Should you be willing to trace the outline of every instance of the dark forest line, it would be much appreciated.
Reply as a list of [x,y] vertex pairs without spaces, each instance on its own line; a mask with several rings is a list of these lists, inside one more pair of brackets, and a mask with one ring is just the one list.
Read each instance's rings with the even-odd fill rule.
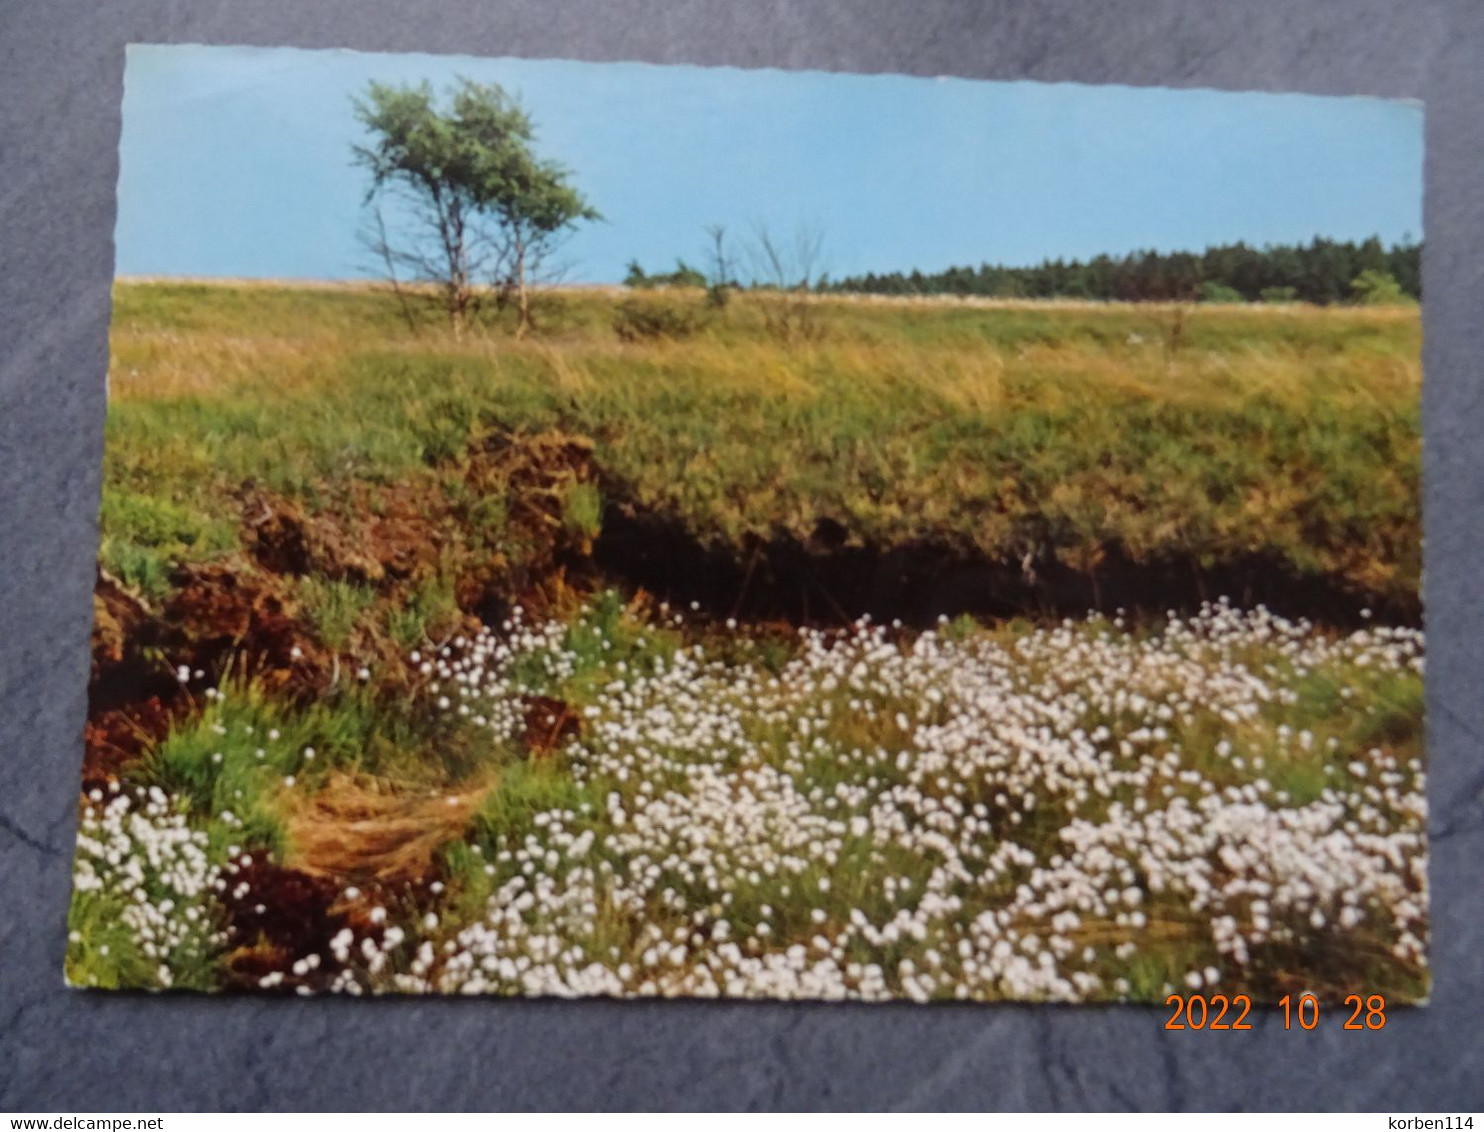
[[955,295],[1012,298],[1075,298],[1116,301],[1295,301],[1322,304],[1418,300],[1421,296],[1421,243],[1401,242],[1388,247],[1374,237],[1361,242],[1316,238],[1307,244],[1253,247],[1241,242],[1208,247],[1203,253],[1137,251],[1121,257],[1099,255],[1088,260],[1048,259],[1034,266],[1016,267],[988,264],[952,267],[936,273],[910,272],[872,273],[819,283],[820,292],[899,295]]

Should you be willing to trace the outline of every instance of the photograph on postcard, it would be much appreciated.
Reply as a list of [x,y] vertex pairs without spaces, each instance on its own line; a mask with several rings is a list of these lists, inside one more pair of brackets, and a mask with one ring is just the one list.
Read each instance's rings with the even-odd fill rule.
[[65,973],[72,986],[219,991],[1165,1003],[1171,994],[1273,1005],[1285,995],[1423,1002],[1429,990],[1420,506],[1422,107],[1373,99],[727,68],[193,46],[131,46],[126,64],[92,667]]

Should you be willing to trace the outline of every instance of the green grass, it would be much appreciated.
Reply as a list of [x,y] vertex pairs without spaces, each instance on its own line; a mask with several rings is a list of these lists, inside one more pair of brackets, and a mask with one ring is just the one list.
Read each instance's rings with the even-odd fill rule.
[[[217,834],[240,846],[266,848],[280,853],[286,845],[282,816],[277,803],[289,775],[304,779],[306,787],[337,762],[352,756],[359,745],[359,735],[331,747],[324,727],[315,724],[331,716],[325,709],[315,713],[320,719],[306,718],[249,687],[228,687],[224,699],[208,705],[194,720],[176,728],[146,756],[140,777],[189,802],[194,811],[225,823]],[[332,718],[343,725],[345,712],[337,712]],[[304,758],[305,747],[315,748],[312,758]]]
[[106,989],[147,987],[158,985],[156,963],[144,955],[132,932],[120,918],[128,905],[125,899],[116,895],[74,891],[68,917],[69,942],[65,965],[66,977],[70,985]]
[[[1032,548],[1090,572],[1109,551],[1207,569],[1254,555],[1383,601],[1415,606],[1419,581],[1420,329],[1416,310],[1204,307],[1178,316],[1171,308],[820,301],[808,342],[776,340],[760,296],[740,295],[684,340],[620,341],[613,295],[544,296],[537,335],[518,343],[496,325],[454,341],[438,330],[408,331],[389,297],[365,290],[152,284],[117,287],[102,522],[103,565],[159,602],[177,565],[242,556],[243,499],[273,491],[359,531],[418,506],[438,549],[401,574],[360,583],[311,571],[292,580],[292,617],[335,656],[333,677],[311,697],[231,683],[124,771],[127,782],[158,785],[187,807],[217,855],[236,845],[285,856],[290,808],[341,773],[414,794],[489,784],[466,837],[442,846],[441,939],[482,915],[488,895],[517,868],[507,857],[545,811],[570,811],[569,828],[603,831],[610,792],[632,803],[640,785],[576,772],[561,750],[530,755],[430,706],[393,654],[444,642],[459,629],[480,567],[519,565],[530,534],[518,481],[481,491],[470,451],[491,432],[557,430],[589,438],[603,481],[559,480],[541,517],[577,547],[599,536],[605,503],[624,502],[679,520],[695,537],[741,547],[785,533],[807,540],[822,517],[839,522],[852,542],[890,546],[928,539],[1016,562]],[[1408,758],[1421,753],[1421,678],[1332,666],[1302,673],[1273,649],[1238,658],[1291,694],[1257,720],[1235,726],[1205,715],[1169,724],[1183,763],[1219,787],[1264,778],[1297,806],[1346,781],[1348,759],[1374,745]],[[798,649],[797,637],[765,626],[673,628],[604,591],[579,616],[559,601],[546,614],[565,621],[559,655],[527,655],[513,674],[522,689],[582,708],[600,703],[609,686],[671,664],[679,648],[701,645],[711,658],[777,675]],[[858,908],[879,923],[894,907],[879,879],[901,877],[920,891],[934,864],[928,857],[850,837],[835,861],[812,861],[802,876],[749,879],[728,892],[727,918],[742,932],[767,918],[782,936],[806,940],[819,927],[800,918],[817,905],[836,926]],[[922,706],[905,693],[861,712],[845,687],[822,688],[798,709],[828,719],[827,741],[806,756],[802,777],[813,790],[900,782],[901,712],[914,720]],[[77,893],[68,970],[75,983],[153,985],[155,963],[131,948],[113,894]],[[1135,998],[1153,998],[1193,962],[1180,907],[1152,907],[1170,935],[1141,949],[1121,970]],[[633,917],[602,908],[582,943],[592,954],[634,958],[645,922],[683,929],[663,907]],[[795,720],[749,718],[747,741],[775,769],[796,758]],[[1064,798],[1051,798],[1007,833],[1044,856],[1057,850]],[[1021,620],[990,628],[963,617],[942,630],[955,643],[987,636],[1008,647],[1034,627]],[[181,958],[175,985],[214,985],[217,957],[206,947]],[[1004,902],[1021,878],[1012,873],[1000,888],[975,893],[966,917]],[[891,966],[933,939],[852,956]],[[1078,814],[1096,821],[1118,797],[1082,800]],[[1212,752],[1224,738],[1247,763],[1239,770]],[[677,789],[692,753],[677,747],[673,759]],[[1088,720],[1119,734],[1132,717]],[[1094,618],[1074,631],[1095,636],[1110,627]],[[664,882],[686,891],[678,869]]]
[[[599,835],[588,862],[623,872],[633,863],[602,842],[616,830],[608,818],[608,797],[617,793],[632,814],[638,794],[684,793],[691,764],[714,763],[717,751],[646,737],[669,761],[669,770],[624,779],[575,771],[563,749],[529,755],[494,743],[448,713],[428,713],[425,696],[379,694],[371,687],[341,688],[306,706],[280,701],[251,686],[232,688],[170,734],[130,776],[166,789],[208,830],[212,855],[259,847],[283,857],[285,807],[321,790],[335,771],[441,792],[473,781],[490,783],[464,835],[446,843],[438,856],[447,893],[436,900],[438,946],[484,916],[490,894],[523,870],[509,854],[541,832],[538,816],[560,814],[568,832]],[[1404,761],[1421,755],[1421,675],[1333,661],[1297,673],[1276,642],[1253,643],[1225,663],[1246,665],[1289,693],[1243,724],[1227,724],[1194,705],[1190,717],[1173,716],[1162,748],[1181,753],[1178,766],[1217,788],[1265,779],[1289,806],[1307,805],[1330,786],[1353,791],[1346,764],[1374,744]],[[913,747],[899,719],[935,720],[914,693],[877,687],[864,710],[851,686],[819,684],[801,695],[790,718],[743,712],[749,763],[790,770],[799,789],[822,799],[869,783],[872,798],[907,781],[895,753]],[[875,924],[889,920],[902,899],[883,887],[887,876],[921,894],[938,862],[936,855],[851,834],[834,858],[813,860],[801,873],[736,875],[725,892],[725,917],[740,938],[766,919],[780,946],[835,932],[858,909]],[[611,704],[612,690],[674,661],[676,649],[696,643],[647,621],[612,593],[604,593],[559,638],[560,657],[536,651],[515,672],[516,684],[577,706]],[[1106,985],[1126,978],[1133,999],[1156,1001],[1189,970],[1213,961],[1200,919],[1179,899],[1149,898],[1150,931],[1129,959],[1105,958]],[[118,906],[108,894],[75,897],[71,978],[100,985],[151,985],[152,971],[117,926]],[[636,913],[603,906],[584,931],[569,937],[591,954],[628,962],[649,945],[644,933],[654,924],[668,936],[687,927],[687,919],[660,905]],[[1012,839],[1044,861],[1060,850],[1065,798],[1052,793],[1022,823],[1000,826],[983,851]],[[870,947],[857,938],[847,957],[893,970],[940,944],[931,936]],[[1365,957],[1335,941],[1336,956],[1322,962],[1286,955],[1265,959],[1254,969],[1337,977]],[[944,635],[966,647],[991,641],[1010,651],[1035,629],[1024,623],[985,628],[960,621]],[[1005,904],[1026,875],[1019,869],[991,887],[962,888],[962,922]],[[1420,977],[1385,962],[1354,970],[1391,995],[1421,993]],[[1019,676],[1031,685],[1075,682],[1084,677],[1028,658]],[[184,959],[176,985],[212,985],[218,955]],[[692,907],[706,904],[694,880],[667,862],[660,880]],[[733,639],[728,666],[773,671],[763,647]],[[1127,789],[1106,798],[1082,798],[1074,808],[1080,820],[1103,821],[1109,803],[1138,801]],[[1127,735],[1136,717],[1089,714],[1079,725]],[[812,733],[820,740],[800,765],[798,716],[823,721]],[[393,912],[416,938],[429,897]],[[1110,624],[1094,618],[1061,631],[1095,640],[1111,634]],[[1193,802],[1201,796],[1195,785],[1169,774],[1162,781]],[[999,786],[987,781],[961,801],[990,803]],[[1245,766],[1213,755],[1219,740],[1229,740]],[[870,811],[842,804],[830,817],[843,824]],[[712,658],[723,654],[706,629],[699,640]],[[1172,795],[1163,792],[1145,800],[1164,807]],[[725,685],[699,694],[726,698]],[[1094,938],[1109,926],[1087,924]]]
[[[180,858],[164,850],[169,866],[162,865],[154,850],[141,851],[137,829],[126,821],[100,831],[98,824],[85,819],[81,826],[77,859],[90,865],[95,884],[73,889],[68,914],[68,946],[64,963],[65,978],[71,986],[101,988],[214,990],[221,982],[220,911],[211,894],[179,882]],[[228,845],[240,838],[234,823],[196,813],[191,814],[191,830],[205,832],[203,851],[210,864],[218,865],[226,858]],[[165,930],[143,931],[129,922],[145,905],[164,910]],[[84,852],[81,838],[88,837],[99,847],[118,853],[121,840],[128,848],[122,856],[110,861],[102,852]],[[111,794],[93,807],[93,817],[100,817],[103,805],[114,800]],[[135,816],[143,806],[142,800],[133,806]]]
[[[247,480],[314,502],[326,484],[446,481],[469,443],[492,423],[532,431],[556,426],[595,439],[597,460],[639,504],[678,518],[698,536],[734,542],[786,532],[806,539],[821,516],[838,521],[855,541],[885,545],[932,537],[1017,561],[1031,546],[1085,568],[1115,545],[1137,560],[1171,557],[1206,568],[1254,554],[1376,597],[1415,604],[1419,576],[1420,328],[1415,310],[1203,308],[1186,313],[1177,339],[1168,309],[820,302],[821,341],[787,346],[767,336],[757,296],[739,298],[703,333],[682,343],[623,344],[611,333],[609,296],[553,296],[545,334],[522,344],[495,330],[455,342],[439,334],[409,335],[389,298],[370,292],[125,284],[118,289],[104,515],[104,538],[118,560],[140,547],[171,560],[209,557],[225,549],[233,492]],[[565,503],[573,526],[592,530],[600,502],[584,487]],[[128,567],[148,579],[149,562]]]
[[160,598],[169,592],[168,577],[172,561],[209,558],[233,548],[237,542],[236,524],[219,513],[212,515],[193,506],[176,503],[171,496],[143,494],[123,489],[104,492],[100,515],[101,539],[100,558],[102,566],[149,597]]
[[[337,651],[343,649],[349,641],[358,620],[374,601],[377,593],[371,588],[340,580],[329,580],[311,576],[299,579],[298,596],[302,607],[324,645]],[[412,611],[417,612],[422,607],[414,606]]]
[[412,587],[400,604],[386,611],[387,631],[391,639],[404,650],[410,650],[443,637],[450,626],[456,624],[461,614],[457,602],[452,579],[445,572],[435,576],[423,579]]
[[[1161,778],[1171,789],[1142,799],[1158,809],[1180,796],[1195,804],[1207,789],[1265,782],[1266,795],[1294,808],[1314,802],[1329,788],[1354,799],[1355,782],[1346,765],[1375,744],[1402,762],[1421,756],[1421,674],[1379,670],[1333,661],[1298,675],[1272,642],[1252,645],[1231,660],[1268,673],[1289,694],[1246,722],[1233,725],[1196,708],[1190,717],[1173,716],[1158,749],[1179,752],[1178,769],[1199,775],[1189,783],[1175,773]],[[452,893],[443,915],[446,934],[483,917],[489,894],[521,871],[501,855],[526,844],[538,813],[566,812],[565,829],[612,835],[604,800],[616,793],[632,811],[635,794],[685,790],[688,764],[716,760],[715,750],[695,751],[682,744],[661,751],[672,763],[672,777],[648,771],[649,785],[598,777],[574,778],[562,755],[507,765],[482,807],[467,841],[450,844],[443,855]],[[901,902],[881,884],[889,876],[921,894],[937,861],[934,855],[848,837],[836,860],[812,862],[801,874],[737,876],[726,897],[725,917],[740,937],[766,919],[781,946],[834,932],[857,909],[875,923],[888,921]],[[912,748],[895,715],[927,719],[911,694],[876,696],[870,711],[849,708],[850,688],[823,688],[797,712],[829,720],[820,745],[795,776],[796,785],[830,798],[841,784],[887,790],[905,781],[894,752]],[[1123,978],[1132,1000],[1158,1002],[1172,990],[1185,990],[1184,973],[1219,961],[1204,938],[1210,928],[1181,896],[1150,896],[1144,906],[1150,924],[1138,932],[1093,921],[1084,926],[1090,940],[1131,939],[1139,945],[1127,959],[1103,954],[1100,970],[1108,987]],[[572,626],[561,648],[575,661],[568,679],[552,684],[538,661],[524,677],[529,685],[583,704],[586,691],[631,679],[669,645],[659,633],[636,638],[633,620],[600,606]],[[1275,952],[1254,964],[1255,978],[1288,978],[1295,970],[1331,989],[1352,974],[1401,997],[1422,994],[1426,979],[1402,966],[1366,959],[1366,943],[1318,937],[1334,954],[1319,957]],[[627,958],[646,925],[657,925],[668,940],[687,923],[667,908],[615,917],[608,908],[587,934],[568,935],[591,955],[615,946]],[[1002,837],[1031,849],[1042,863],[1065,849],[1060,837],[1072,799],[1052,794],[1017,826],[1003,826],[983,847],[988,853]],[[761,762],[783,769],[798,752],[797,720],[755,717],[746,728],[750,748]],[[939,942],[932,936],[872,947],[857,939],[848,957],[894,971],[901,959],[917,960]],[[961,921],[1004,905],[1026,875],[1016,870],[995,887],[954,889],[964,899]],[[946,636],[961,643],[990,639],[1009,650],[1033,629],[1025,623],[988,629],[958,622]],[[1074,805],[1078,820],[1101,822],[1115,800],[1126,807],[1141,800],[1129,787],[1104,798],[1083,798]],[[695,907],[707,902],[682,872],[666,865],[659,880]],[[1031,666],[1023,678],[1074,686],[1086,674]],[[1080,722],[1088,730],[1105,723],[1116,737],[1132,731],[1131,717],[1091,715]],[[1066,631],[1095,639],[1113,630],[1095,618]],[[630,863],[599,848],[589,855],[622,873]],[[989,801],[1000,787],[986,782],[983,795],[960,795],[965,804]],[[869,812],[843,806],[831,815],[841,823]],[[1221,740],[1230,742],[1241,764],[1214,754]],[[735,667],[761,663],[738,652]],[[827,913],[823,922],[811,918],[815,907]]]
[[423,787],[469,776],[491,758],[467,725],[414,703],[408,693],[396,694],[361,685],[348,675],[346,680],[306,706],[266,693],[259,684],[227,684],[222,697],[209,702],[148,751],[134,776],[189,801],[193,812],[218,820],[230,813],[234,842],[282,853],[286,845],[283,802],[293,793],[314,792],[333,771],[381,777]]

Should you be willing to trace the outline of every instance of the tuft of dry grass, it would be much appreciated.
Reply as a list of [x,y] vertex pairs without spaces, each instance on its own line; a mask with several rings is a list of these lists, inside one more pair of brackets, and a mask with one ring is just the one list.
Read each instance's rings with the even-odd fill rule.
[[463,835],[495,781],[485,778],[431,793],[417,792],[380,780],[338,772],[331,775],[319,791],[311,795],[287,794],[288,865],[311,875],[332,877],[339,880],[414,881],[429,877],[438,849]]

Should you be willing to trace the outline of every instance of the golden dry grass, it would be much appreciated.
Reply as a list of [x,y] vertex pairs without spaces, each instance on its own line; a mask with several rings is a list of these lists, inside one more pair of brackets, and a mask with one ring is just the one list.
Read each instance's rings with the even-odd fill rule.
[[[232,493],[247,479],[311,498],[334,497],[342,479],[403,480],[456,460],[483,426],[533,432],[555,427],[596,440],[595,458],[640,506],[677,519],[702,540],[808,536],[822,517],[841,525],[853,542],[887,546],[910,540],[956,541],[995,559],[1037,553],[1086,564],[1114,546],[1136,561],[1177,558],[1210,566],[1262,557],[1297,575],[1322,577],[1401,608],[1415,609],[1420,567],[1420,323],[1416,308],[1193,307],[1011,302],[810,300],[815,320],[806,339],[782,339],[770,330],[767,295],[741,295],[684,340],[622,341],[614,331],[615,297],[587,290],[544,296],[539,334],[518,342],[496,322],[455,339],[434,322],[409,331],[389,294],[370,289],[123,285],[116,291],[104,557],[127,574],[130,558],[216,551],[227,536],[195,529],[230,510]],[[666,295],[645,302],[700,304],[699,296]]]
[[495,783],[490,776],[435,792],[417,791],[361,776],[336,771],[314,795],[288,794],[284,801],[289,848],[285,863],[306,873],[343,880],[408,881],[429,876],[439,848],[464,834],[470,821]]

